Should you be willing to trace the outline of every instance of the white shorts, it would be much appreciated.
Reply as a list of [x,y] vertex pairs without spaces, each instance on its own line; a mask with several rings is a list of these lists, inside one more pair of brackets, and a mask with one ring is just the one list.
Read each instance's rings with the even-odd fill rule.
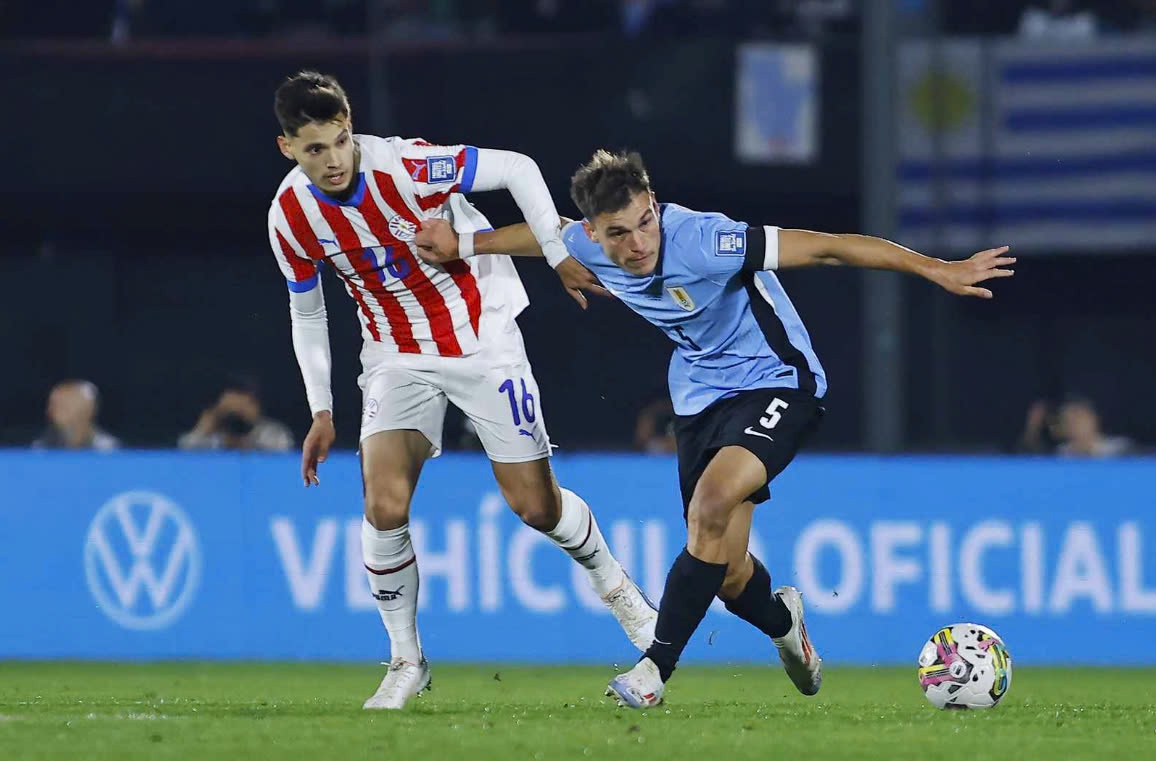
[[418,430],[431,444],[430,458],[440,455],[447,403],[453,403],[471,421],[490,460],[497,462],[527,462],[550,456],[551,447],[541,413],[538,387],[534,378],[519,330],[514,326],[512,331],[502,334],[500,340],[487,342],[476,354],[464,357],[405,354],[385,350],[368,342],[361,353],[363,372],[358,382],[364,394],[360,441],[378,432],[394,430]]

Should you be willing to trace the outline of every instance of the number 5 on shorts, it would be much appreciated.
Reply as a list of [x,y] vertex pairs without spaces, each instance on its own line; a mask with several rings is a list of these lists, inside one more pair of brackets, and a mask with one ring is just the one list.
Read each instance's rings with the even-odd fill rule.
[[506,379],[498,388],[499,393],[507,393],[514,425],[521,426],[523,417],[528,425],[533,423],[536,419],[534,401],[534,396],[528,391],[525,379],[521,379],[521,414],[520,416],[513,379]]
[[781,418],[782,414],[779,410],[789,408],[789,404],[781,399],[776,397],[765,410],[766,416],[760,418],[759,423],[765,428],[772,429],[777,425]]

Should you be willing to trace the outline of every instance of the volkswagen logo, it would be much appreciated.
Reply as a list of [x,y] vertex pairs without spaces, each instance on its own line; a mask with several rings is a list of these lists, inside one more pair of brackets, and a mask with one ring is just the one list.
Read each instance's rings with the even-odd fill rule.
[[135,630],[153,630],[167,627],[183,613],[195,595],[201,572],[201,556],[197,535],[190,520],[177,504],[162,494],[137,490],[117,495],[100,508],[89,527],[84,548],[85,573],[90,592],[102,611],[122,627]]

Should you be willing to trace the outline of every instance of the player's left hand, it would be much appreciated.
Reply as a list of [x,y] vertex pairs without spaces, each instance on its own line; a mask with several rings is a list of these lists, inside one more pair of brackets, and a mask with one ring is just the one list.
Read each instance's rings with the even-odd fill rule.
[[458,236],[449,222],[442,219],[421,220],[419,229],[415,235],[415,245],[419,256],[429,264],[442,264],[458,259]]
[[565,288],[583,310],[587,309],[588,303],[583,291],[587,291],[607,297],[613,298],[612,294],[602,286],[600,282],[593,273],[571,256],[564,259],[555,269]]
[[1016,263],[1016,258],[1003,255],[1010,249],[1006,246],[978,252],[966,260],[942,262],[932,274],[931,279],[943,288],[956,295],[971,296],[988,299],[993,298],[992,291],[976,284],[995,278],[1010,277],[1014,275],[1014,270],[1002,268]]

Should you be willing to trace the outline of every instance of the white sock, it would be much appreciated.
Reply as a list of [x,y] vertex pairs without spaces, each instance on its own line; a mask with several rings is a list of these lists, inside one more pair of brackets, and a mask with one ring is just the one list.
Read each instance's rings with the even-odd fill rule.
[[418,567],[410,538],[408,524],[392,530],[379,531],[363,518],[361,539],[363,556],[371,589],[378,605],[380,615],[387,631],[391,647],[391,659],[399,657],[416,664],[420,662],[422,654],[416,621],[419,585]]
[[591,510],[580,496],[562,487],[561,492],[561,517],[555,528],[545,534],[577,562],[586,569],[593,588],[600,596],[604,596],[618,587],[625,581],[625,572],[610,552]]

